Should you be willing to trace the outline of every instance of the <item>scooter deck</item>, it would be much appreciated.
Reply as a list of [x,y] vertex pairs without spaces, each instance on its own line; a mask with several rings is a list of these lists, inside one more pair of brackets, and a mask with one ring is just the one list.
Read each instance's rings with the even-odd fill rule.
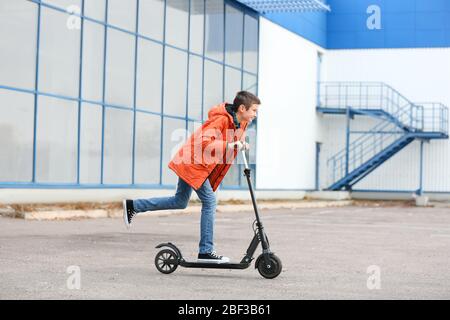
[[247,268],[251,265],[247,263],[234,263],[230,262],[226,263],[215,263],[201,262],[197,262],[181,261],[179,264],[180,266],[190,268],[206,268],[227,269],[245,269]]

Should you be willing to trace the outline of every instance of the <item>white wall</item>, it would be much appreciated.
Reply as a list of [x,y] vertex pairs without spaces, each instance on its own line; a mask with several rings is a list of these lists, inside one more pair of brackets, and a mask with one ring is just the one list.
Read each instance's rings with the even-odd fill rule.
[[323,77],[328,81],[377,81],[384,82],[390,85],[413,102],[434,101],[439,101],[450,107],[450,48],[426,48],[424,49],[375,49],[353,50],[328,50],[324,58],[326,62],[326,72]]
[[323,49],[304,39],[261,17],[260,25],[259,88],[259,96],[262,102],[258,116],[257,155],[257,187],[261,189],[315,189],[315,144],[317,140],[319,123],[316,113],[317,52]]
[[[387,83],[411,101],[416,102],[441,102],[450,108],[450,48],[425,49],[387,49],[365,50],[332,50],[327,52],[324,58],[326,67],[324,80],[331,81],[374,81]],[[420,144],[415,141],[356,185],[354,189],[399,190],[410,190],[418,188]],[[429,191],[450,192],[450,140],[433,140],[424,147],[424,190]],[[325,116],[324,124],[329,128],[323,132],[328,132],[326,140],[331,142],[334,138],[333,133],[340,128],[335,127],[341,124],[341,129],[345,131],[345,121],[339,122],[328,120]]]

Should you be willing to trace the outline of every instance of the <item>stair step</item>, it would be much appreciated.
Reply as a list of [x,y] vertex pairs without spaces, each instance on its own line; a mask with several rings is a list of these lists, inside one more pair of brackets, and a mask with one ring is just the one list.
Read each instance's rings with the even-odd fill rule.
[[[341,182],[336,185],[338,187],[342,187],[364,173],[375,168],[390,158],[396,153],[401,150],[410,142],[415,139],[408,138],[408,139],[402,141],[398,143],[394,146],[389,148],[389,147],[380,152],[378,156],[375,156],[374,160],[369,161],[362,165],[351,173],[345,177],[341,178]],[[354,148],[350,150],[355,150]]]

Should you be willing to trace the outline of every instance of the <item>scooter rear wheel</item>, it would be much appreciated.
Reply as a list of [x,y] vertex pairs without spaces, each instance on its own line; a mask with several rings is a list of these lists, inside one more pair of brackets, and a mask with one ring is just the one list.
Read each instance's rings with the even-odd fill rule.
[[266,265],[263,255],[261,255],[258,259],[258,263],[257,267],[259,272],[263,277],[268,279],[272,279],[276,277],[281,273],[282,269],[282,263],[280,259],[275,255],[271,254],[269,259],[269,263],[270,264]]
[[177,269],[178,265],[178,258],[177,254],[173,251],[169,249],[164,249],[160,251],[156,254],[155,261],[155,265],[158,271],[165,274],[169,274],[173,272]]

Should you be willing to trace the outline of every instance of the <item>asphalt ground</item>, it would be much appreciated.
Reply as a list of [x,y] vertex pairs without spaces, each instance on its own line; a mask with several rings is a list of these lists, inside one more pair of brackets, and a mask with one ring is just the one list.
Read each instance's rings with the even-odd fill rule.
[[[198,250],[200,213],[145,216],[137,216],[130,230],[126,229],[121,218],[88,219],[67,221],[32,221],[0,217],[0,299],[172,299],[199,300],[216,299],[235,300],[272,299],[279,300],[314,299],[450,299],[450,208],[386,207],[350,207],[285,210],[262,210],[261,214],[270,242],[271,248],[283,263],[282,273],[275,279],[264,279],[254,267],[254,263],[246,270],[198,269],[178,268],[174,273],[167,275],[158,272],[154,264],[154,258],[159,249],[154,248],[158,243],[170,241],[178,246],[187,260],[195,260]],[[215,242],[218,253],[230,257],[232,261],[240,261],[253,235],[251,226],[255,216],[252,212],[224,213],[216,215]],[[259,246],[256,256],[262,251]]]

